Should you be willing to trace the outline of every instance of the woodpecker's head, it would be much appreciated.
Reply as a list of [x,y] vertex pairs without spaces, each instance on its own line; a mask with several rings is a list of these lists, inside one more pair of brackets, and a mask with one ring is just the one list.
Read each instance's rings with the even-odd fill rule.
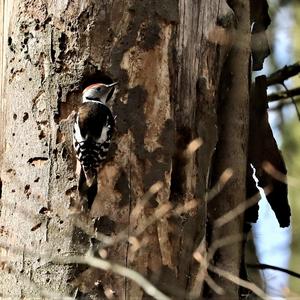
[[99,83],[93,84],[85,88],[83,92],[83,102],[94,101],[99,101],[103,103],[104,104],[106,104],[107,100],[109,100],[108,97],[110,93],[113,88],[117,83],[118,82],[116,82],[109,84]]

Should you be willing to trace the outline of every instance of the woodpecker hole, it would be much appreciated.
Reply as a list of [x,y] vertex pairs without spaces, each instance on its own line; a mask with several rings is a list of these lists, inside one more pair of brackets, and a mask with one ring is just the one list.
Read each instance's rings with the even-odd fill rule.
[[13,119],[16,120],[17,118],[17,114],[14,113],[13,115]]
[[[92,84],[99,83],[99,82],[107,84],[113,83],[114,82],[118,80],[116,78],[112,79],[108,74],[100,70],[97,70],[96,67],[90,64],[87,64],[85,67],[84,76],[83,74],[82,80],[80,83],[81,88],[82,86],[82,91],[88,86]],[[114,91],[114,89],[113,88],[108,97],[108,99],[111,97]]]
[[107,84],[113,83],[114,82],[111,77],[104,73],[104,72],[97,70],[91,71],[90,69],[90,74],[85,74],[85,76],[83,76],[83,79],[81,83],[82,89],[82,90],[88,86],[92,84],[101,82]]

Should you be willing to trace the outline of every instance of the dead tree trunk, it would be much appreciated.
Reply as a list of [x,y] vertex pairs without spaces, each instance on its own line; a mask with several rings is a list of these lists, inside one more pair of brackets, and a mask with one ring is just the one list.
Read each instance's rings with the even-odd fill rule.
[[[50,259],[55,255],[83,254],[89,247],[90,228],[96,225],[101,248],[104,243],[99,234],[114,238],[122,231],[126,236],[106,249],[107,259],[138,271],[171,297],[183,299],[191,294],[200,298],[203,273],[193,256],[194,250],[205,248],[207,232],[207,191],[210,186],[209,174],[214,170],[218,177],[226,167],[232,167],[240,179],[234,185],[240,185],[239,195],[225,209],[229,209],[245,199],[241,192],[245,189],[244,174],[245,168],[243,138],[228,140],[235,146],[233,155],[238,155],[240,164],[230,165],[231,159],[210,167],[219,136],[226,138],[234,126],[241,127],[240,135],[247,130],[248,120],[237,115],[231,115],[230,130],[223,134],[220,125],[219,97],[223,91],[219,90],[222,70],[231,45],[234,20],[234,14],[224,1],[191,0],[113,1],[71,0],[57,1],[22,0],[14,2],[12,8],[5,2],[7,32],[3,41],[7,54],[1,108],[1,175],[2,187],[1,210],[1,248],[4,255],[2,266],[6,271],[1,275],[0,284],[3,296],[39,296],[49,290],[70,296],[78,287],[78,294],[88,294],[103,300],[111,290],[116,299],[144,299],[145,293],[138,285],[118,275],[93,268],[82,269],[75,265],[58,266]],[[72,150],[69,114],[79,106],[81,89],[87,84],[108,78],[119,81],[119,87],[112,108],[117,117],[117,128],[109,160],[102,169],[98,179],[98,194],[85,224],[71,214],[76,196],[75,156]],[[239,70],[243,79],[241,93],[248,89],[247,51],[240,55],[245,57],[243,66]],[[186,149],[192,140],[201,137],[203,146],[192,156]],[[162,188],[145,202],[144,194],[157,182],[163,182]],[[247,95],[239,102],[241,114],[247,111]],[[238,256],[228,270],[238,274]],[[238,222],[234,227],[234,232],[242,232]],[[232,151],[227,147],[221,157]],[[137,215],[137,205],[141,205]]]

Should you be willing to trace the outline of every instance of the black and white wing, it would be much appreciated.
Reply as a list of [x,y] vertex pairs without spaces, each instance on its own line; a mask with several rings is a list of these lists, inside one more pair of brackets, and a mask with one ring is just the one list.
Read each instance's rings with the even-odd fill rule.
[[77,158],[80,162],[85,172],[96,169],[106,158],[111,141],[114,128],[114,118],[109,108],[105,105],[101,103],[83,103],[77,114],[74,126],[74,146]]

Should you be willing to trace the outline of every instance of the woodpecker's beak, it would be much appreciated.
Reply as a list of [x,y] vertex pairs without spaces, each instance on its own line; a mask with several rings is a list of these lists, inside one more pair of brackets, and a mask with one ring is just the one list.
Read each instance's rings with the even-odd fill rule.
[[111,88],[118,84],[118,82],[116,82],[106,85],[108,88]]

